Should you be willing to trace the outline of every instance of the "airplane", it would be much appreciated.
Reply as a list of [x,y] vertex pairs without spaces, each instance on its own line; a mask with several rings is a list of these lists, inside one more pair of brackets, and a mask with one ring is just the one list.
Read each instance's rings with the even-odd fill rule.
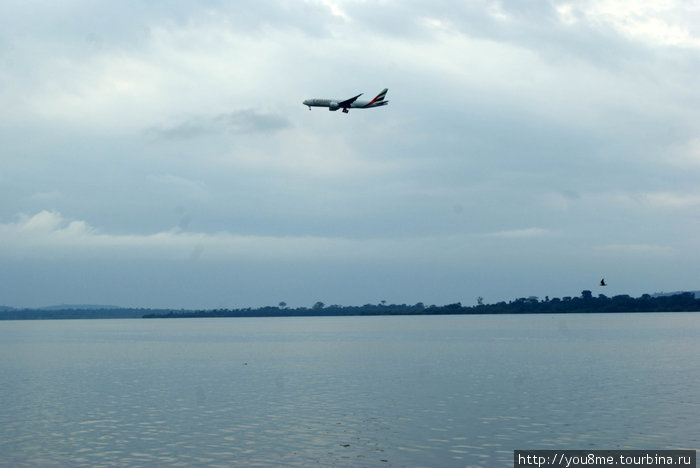
[[386,105],[390,102],[384,100],[389,88],[384,88],[375,98],[370,101],[359,101],[357,100],[363,93],[351,98],[345,100],[331,99],[308,99],[302,102],[303,104],[309,107],[309,111],[313,107],[328,107],[330,111],[336,111],[341,108],[343,113],[348,113],[348,109],[353,108],[372,108]]

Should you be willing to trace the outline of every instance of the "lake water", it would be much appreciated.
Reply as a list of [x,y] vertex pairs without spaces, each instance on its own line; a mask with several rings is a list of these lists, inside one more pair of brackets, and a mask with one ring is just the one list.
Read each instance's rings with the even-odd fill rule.
[[698,449],[700,445],[700,313],[635,314],[201,319],[20,321],[0,322],[0,466],[409,466],[512,466],[513,449]]

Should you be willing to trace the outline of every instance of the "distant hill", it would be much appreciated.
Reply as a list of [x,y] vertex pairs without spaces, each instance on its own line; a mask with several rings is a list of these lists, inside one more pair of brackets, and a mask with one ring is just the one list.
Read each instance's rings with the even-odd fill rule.
[[693,293],[696,299],[700,299],[700,291],[678,291],[674,292],[668,292],[670,293],[662,292],[654,293],[650,296],[655,297],[673,296],[687,292]]
[[[0,308],[0,320],[44,320],[67,319],[106,319],[129,318],[141,318],[145,314],[155,312],[150,309],[107,308],[104,305],[97,309],[85,308],[73,308],[76,306],[63,306],[69,308],[61,308],[57,306],[48,308],[32,309]],[[159,311],[158,312],[163,313],[166,311]]]
[[122,307],[111,305],[101,305],[79,304],[64,304],[62,305],[54,305],[42,307],[38,308],[38,310],[106,310],[104,309],[115,310],[122,309]]

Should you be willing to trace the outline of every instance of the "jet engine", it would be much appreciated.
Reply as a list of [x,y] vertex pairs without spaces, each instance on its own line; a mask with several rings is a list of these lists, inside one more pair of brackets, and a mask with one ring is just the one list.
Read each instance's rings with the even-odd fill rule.
[[329,105],[329,111],[336,111],[339,109],[339,105],[338,102],[330,102]]

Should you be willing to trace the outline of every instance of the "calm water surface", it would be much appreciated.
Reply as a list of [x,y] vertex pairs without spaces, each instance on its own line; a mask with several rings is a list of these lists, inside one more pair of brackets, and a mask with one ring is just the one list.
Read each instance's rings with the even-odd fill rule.
[[0,466],[456,466],[512,466],[513,449],[698,449],[700,445],[700,313],[652,314],[285,318],[247,319],[83,320],[0,322]]

